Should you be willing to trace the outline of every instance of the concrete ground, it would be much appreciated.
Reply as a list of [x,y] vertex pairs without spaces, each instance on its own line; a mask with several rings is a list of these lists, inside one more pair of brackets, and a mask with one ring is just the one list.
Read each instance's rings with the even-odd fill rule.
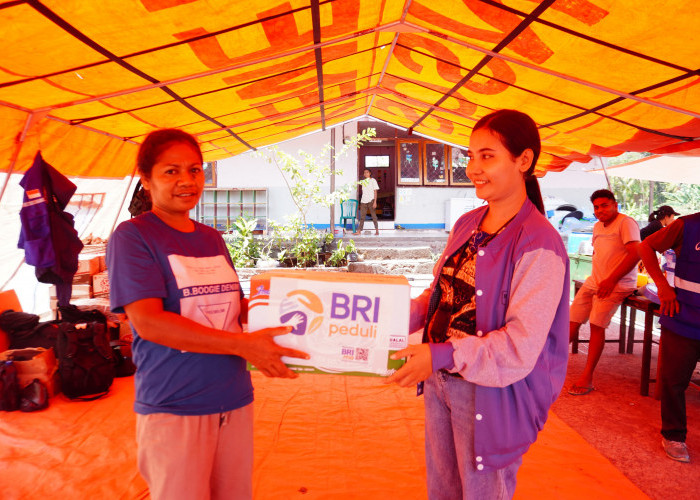
[[[607,343],[594,375],[593,385],[597,388],[587,396],[571,396],[567,391],[583,370],[587,355],[587,344],[580,345],[578,354],[570,354],[568,371],[565,386],[553,407],[554,413],[575,430],[652,499],[692,500],[699,497],[698,484],[700,477],[700,389],[691,387],[686,392],[688,427],[687,445],[690,451],[691,463],[680,463],[667,458],[661,446],[659,401],[654,398],[656,384],[650,384],[650,396],[640,396],[641,358],[641,344],[636,345],[633,354],[619,354],[617,343]],[[658,345],[654,344],[652,350],[651,377],[655,378],[658,350]],[[617,338],[619,323],[613,322],[606,332],[607,339]],[[589,333],[588,324],[581,327],[581,338],[588,338]],[[639,321],[636,328],[636,338],[640,337],[644,327]],[[696,381],[700,376],[700,371],[696,371]]]

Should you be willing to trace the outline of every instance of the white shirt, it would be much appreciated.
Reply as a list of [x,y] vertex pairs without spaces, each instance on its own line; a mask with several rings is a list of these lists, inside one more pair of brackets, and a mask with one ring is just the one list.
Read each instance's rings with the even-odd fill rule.
[[[594,250],[592,260],[592,275],[587,281],[589,285],[597,288],[600,282],[606,278],[625,258],[627,254],[625,243],[640,241],[640,230],[635,220],[623,214],[619,214],[607,227],[600,221],[594,224],[592,242]],[[635,266],[631,271],[621,278],[615,286],[615,291],[632,290],[637,287],[637,270]]]
[[375,196],[374,190],[379,190],[378,182],[374,178],[370,177],[369,181],[367,186],[362,185],[361,203],[368,203],[373,201]]

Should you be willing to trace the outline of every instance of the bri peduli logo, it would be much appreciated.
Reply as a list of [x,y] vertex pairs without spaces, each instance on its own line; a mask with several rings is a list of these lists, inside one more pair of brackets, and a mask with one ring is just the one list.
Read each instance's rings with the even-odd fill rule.
[[320,299],[314,294],[306,290],[293,290],[281,301],[280,308],[280,321],[284,326],[293,326],[292,334],[299,335],[304,335],[308,333],[312,333],[320,327],[323,321],[323,305]]

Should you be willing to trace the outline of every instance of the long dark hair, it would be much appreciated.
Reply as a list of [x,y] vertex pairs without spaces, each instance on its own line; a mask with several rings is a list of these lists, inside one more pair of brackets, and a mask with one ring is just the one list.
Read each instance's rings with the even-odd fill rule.
[[150,179],[153,167],[157,161],[159,156],[173,143],[185,143],[191,145],[198,154],[201,162],[203,159],[199,144],[195,138],[188,133],[178,129],[162,129],[156,130],[148,134],[144,142],[140,145],[137,157],[137,166],[140,176]]
[[473,130],[487,129],[498,135],[503,144],[513,157],[518,157],[527,149],[531,149],[533,153],[533,160],[529,168],[524,174],[527,195],[530,200],[541,213],[545,213],[544,206],[538,181],[534,174],[534,170],[541,151],[541,141],[537,126],[534,121],[529,115],[515,110],[505,109],[490,113],[479,120]]

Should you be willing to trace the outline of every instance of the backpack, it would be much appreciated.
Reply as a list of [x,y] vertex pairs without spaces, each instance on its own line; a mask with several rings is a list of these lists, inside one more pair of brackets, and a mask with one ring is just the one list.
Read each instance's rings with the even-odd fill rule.
[[78,307],[72,304],[68,304],[70,305],[57,307],[57,318],[60,322],[79,323],[97,321],[105,324],[107,323],[107,319],[104,313],[96,309],[88,310],[79,309]]
[[74,399],[93,400],[105,395],[109,389],[115,376],[115,368],[107,328],[103,322],[74,323],[63,322],[59,324],[59,331],[56,345],[57,349],[61,387],[62,392],[68,397]]
[[20,391],[16,367],[12,361],[0,361],[0,411],[13,411],[19,409],[20,403]]

